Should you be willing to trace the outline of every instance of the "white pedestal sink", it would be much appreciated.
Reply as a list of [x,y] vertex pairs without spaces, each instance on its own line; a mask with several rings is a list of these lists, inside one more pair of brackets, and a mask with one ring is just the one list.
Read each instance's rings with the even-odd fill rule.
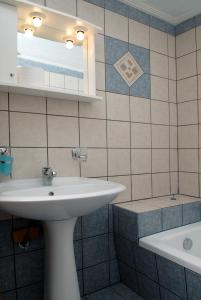
[[52,186],[42,186],[42,179],[13,180],[0,184],[0,208],[6,212],[18,216],[43,221],[44,223],[46,246],[46,266],[45,289],[44,300],[80,300],[80,296],[76,269],[73,244],[73,234],[76,221],[78,216],[86,215],[103,206],[109,203],[121,192],[126,188],[120,184],[101,180],[82,178],[64,178],[55,178]]

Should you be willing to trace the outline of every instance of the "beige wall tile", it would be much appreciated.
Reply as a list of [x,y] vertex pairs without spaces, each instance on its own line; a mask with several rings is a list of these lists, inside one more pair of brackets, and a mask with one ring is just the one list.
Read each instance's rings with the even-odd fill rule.
[[46,147],[47,145],[46,122],[46,116],[44,115],[35,114],[23,113],[18,113],[12,112],[10,113],[10,117],[11,145],[14,147]]
[[[92,23],[103,28],[104,30],[104,9],[95,5],[88,3],[85,1],[81,0],[77,0],[77,13],[78,17],[79,17]],[[62,0],[61,0],[62,2],[64,1]],[[71,0],[70,0],[71,2],[73,1]],[[58,0],[54,0],[56,1]]]
[[49,7],[60,11],[63,12],[70,14],[75,16],[76,14],[76,1],[66,0],[65,1],[61,0],[46,0],[46,4],[48,8]]
[[151,148],[151,125],[147,124],[143,124],[133,123],[131,125],[131,147],[134,148]]
[[48,116],[48,146],[51,147],[75,147],[79,145],[78,124],[78,119],[76,118],[57,116]]
[[128,122],[110,121],[108,121],[107,124],[107,131],[108,147],[111,148],[130,148],[130,123]]
[[154,76],[151,76],[151,99],[166,101],[168,101],[168,79],[166,79]]
[[159,196],[166,195],[170,194],[170,178],[169,173],[157,173],[152,175],[153,193],[154,198],[155,197]]
[[129,20],[129,42],[142,47],[149,49],[149,26],[143,24],[130,19]]
[[181,102],[192,100],[198,99],[197,98],[197,76],[194,76],[192,77],[177,81],[177,97],[178,103]]
[[130,117],[129,106],[129,96],[112,93],[106,93],[107,103],[107,118],[112,120],[116,120],[129,121]]
[[33,0],[32,2],[42,5],[44,5],[44,0]]
[[58,99],[48,98],[47,103],[47,113],[50,114],[56,115],[71,116],[78,116],[78,104],[77,102],[62,100],[64,99]]
[[48,166],[47,165],[47,149],[45,148],[12,148],[11,153],[11,154],[14,158],[13,167],[12,178],[14,179],[35,178],[40,178],[42,173],[42,167]]
[[188,126],[179,126],[178,129],[178,138],[179,148],[198,148],[198,125],[190,125]]
[[171,36],[173,35],[168,35],[168,54],[170,57],[174,57],[175,59],[175,44],[176,40],[175,37]]
[[131,201],[131,176],[116,176],[112,177],[109,177],[108,180],[114,182],[119,183],[125,186],[126,188],[127,189],[118,195],[120,196],[117,196],[113,202],[113,203],[117,203]]
[[176,60],[173,58],[169,58],[169,79],[176,80]]
[[168,84],[169,98],[169,102],[173,102],[175,103],[177,102],[177,98],[176,85],[176,81],[170,80],[169,80]]
[[195,30],[195,29],[196,28],[194,28],[190,30],[177,36],[176,39],[176,51],[177,57],[179,57],[192,52],[196,50]]
[[167,34],[163,32],[150,27],[150,49],[160,53],[167,54]]
[[104,63],[96,62],[96,89],[98,90],[105,91],[105,65]]
[[173,103],[171,103],[169,104],[170,114],[170,125],[174,125],[177,126],[177,105]]
[[170,126],[170,148],[177,148],[178,140],[177,142],[178,131],[176,126]]
[[177,59],[177,80],[189,77],[196,75],[196,54],[195,52],[184,56]]
[[201,49],[201,26],[197,26],[199,27],[196,27],[196,35],[197,49]]
[[97,95],[103,98],[103,100],[98,101],[90,103],[84,102],[80,102],[79,105],[79,113],[80,117],[96,118],[105,119],[106,119],[106,99],[105,92],[101,91],[97,91]]
[[178,170],[178,150],[176,149],[170,149],[170,171],[173,172],[177,172]]
[[150,105],[151,101],[148,99],[141,98],[135,97],[130,97],[131,115],[131,121],[136,122],[146,123],[150,123]]
[[8,110],[8,94],[3,92],[0,92],[0,110]]
[[132,149],[131,152],[131,166],[132,174],[138,174],[151,173],[151,149]]
[[197,69],[199,75],[201,72],[201,50],[200,50],[198,51],[197,52],[197,68],[198,70]]
[[169,123],[169,106],[167,102],[166,102],[151,100],[151,109],[152,123],[155,124],[163,124],[168,125]]
[[199,75],[198,78],[198,99],[201,99],[201,75]]
[[201,123],[201,100],[198,100],[198,109],[199,119],[199,123]]
[[108,10],[105,10],[105,34],[114,38],[116,38],[120,40],[128,42],[128,18],[125,17]]
[[179,193],[178,186],[179,186],[178,179],[178,172],[171,172],[170,175],[171,192],[171,194],[177,194]]
[[152,125],[152,147],[155,148],[169,148],[169,126],[157,125]]
[[4,111],[0,111],[0,129],[1,127],[0,134],[0,146],[9,146],[9,125],[8,116],[8,112]]
[[193,124],[197,124],[198,122],[198,106],[197,99],[196,101],[192,101],[181,103],[178,104],[178,125],[184,125]]
[[95,40],[96,54],[96,61],[103,62],[105,62],[105,48],[104,39],[104,35],[100,34],[96,34]]
[[136,200],[141,199],[150,198],[152,197],[151,186],[151,175],[147,174],[145,175],[133,175],[132,178],[132,200]]
[[46,113],[46,99],[43,97],[38,97],[25,95],[11,94],[9,99],[10,101],[10,110],[13,111],[27,112],[38,113]]
[[107,150],[105,149],[88,149],[87,154],[88,152],[88,158],[86,162],[82,162],[81,165],[81,176],[86,177],[96,177],[107,176]]
[[160,54],[153,51],[151,51],[150,56],[151,74],[154,75],[166,78],[168,78],[168,57],[165,55]]
[[188,173],[180,172],[179,175],[179,191],[182,195],[183,194],[189,195],[197,197],[199,196],[198,185],[198,174],[192,173]]
[[179,171],[190,172],[198,172],[198,149],[180,149],[179,152]]
[[109,176],[124,175],[129,175],[130,173],[130,150],[128,149],[109,149],[108,152],[108,174]]
[[72,156],[72,149],[58,148],[50,148],[48,149],[49,161],[49,165],[56,171],[58,176],[80,176],[79,166],[79,162],[73,159]]
[[102,120],[88,119],[80,119],[80,143],[81,147],[97,147],[97,148],[101,147],[105,148],[106,146],[106,121]]
[[152,171],[153,173],[164,172],[169,172],[169,150],[167,149],[153,149],[152,152]]

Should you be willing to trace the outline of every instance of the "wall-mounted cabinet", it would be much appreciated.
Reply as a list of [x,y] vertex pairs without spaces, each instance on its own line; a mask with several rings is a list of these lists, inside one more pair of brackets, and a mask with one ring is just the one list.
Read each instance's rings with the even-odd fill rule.
[[1,41],[0,58],[0,91],[31,95],[90,102],[102,99],[96,95],[95,49],[95,35],[103,29],[76,17],[42,6],[27,1],[5,0],[0,0],[0,37]]

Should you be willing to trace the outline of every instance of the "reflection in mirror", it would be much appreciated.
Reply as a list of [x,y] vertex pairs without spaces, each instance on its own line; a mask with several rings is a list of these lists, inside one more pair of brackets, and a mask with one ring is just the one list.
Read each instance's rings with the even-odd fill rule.
[[86,81],[84,67],[84,49],[83,45],[76,45],[71,49],[67,49],[65,43],[34,36],[27,36],[26,34],[18,32],[18,36],[17,40],[18,44],[18,82],[25,85],[64,89],[73,93],[84,93],[84,79]]

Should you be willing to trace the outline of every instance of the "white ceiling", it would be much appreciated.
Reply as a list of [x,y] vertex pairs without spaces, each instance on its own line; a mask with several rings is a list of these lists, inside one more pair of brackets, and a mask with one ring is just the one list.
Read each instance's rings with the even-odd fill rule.
[[201,0],[120,0],[120,1],[135,7],[141,10],[171,23],[175,25],[187,19],[200,13],[201,13]]

